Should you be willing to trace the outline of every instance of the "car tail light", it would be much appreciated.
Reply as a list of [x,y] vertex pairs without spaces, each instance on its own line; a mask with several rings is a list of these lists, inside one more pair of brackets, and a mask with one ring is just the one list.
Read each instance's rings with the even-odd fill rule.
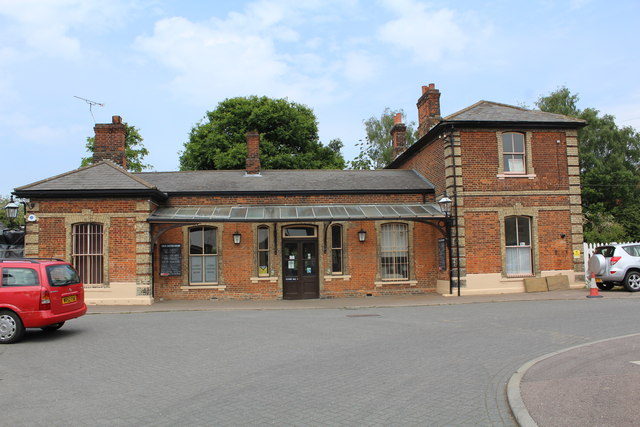
[[42,289],[41,293],[40,306],[40,310],[48,310],[51,308],[51,304],[50,293],[47,289]]
[[610,265],[613,265],[617,263],[621,258],[620,256],[614,256],[616,257],[611,257],[610,261]]

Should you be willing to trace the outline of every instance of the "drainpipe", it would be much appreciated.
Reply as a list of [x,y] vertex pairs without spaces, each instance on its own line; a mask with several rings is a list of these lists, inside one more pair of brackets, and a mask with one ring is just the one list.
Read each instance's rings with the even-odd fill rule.
[[451,124],[449,138],[449,142],[451,149],[452,158],[453,178],[453,227],[455,230],[455,242],[456,252],[455,256],[456,260],[457,284],[457,296],[460,296],[460,260],[459,251],[460,253],[459,238],[458,213],[457,192],[457,170],[455,158],[454,133],[455,128]]

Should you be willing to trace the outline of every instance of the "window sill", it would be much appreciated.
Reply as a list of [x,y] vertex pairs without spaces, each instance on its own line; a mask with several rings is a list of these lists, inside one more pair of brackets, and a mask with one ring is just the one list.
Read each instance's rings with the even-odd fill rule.
[[381,287],[385,285],[403,285],[416,286],[417,284],[417,280],[386,280],[384,281],[378,281],[374,282],[375,286],[377,287]]
[[343,280],[348,281],[351,279],[351,275],[326,275],[323,277],[326,282],[329,282],[335,279],[336,280]]
[[496,175],[498,179],[513,178],[525,178],[532,179],[536,178],[536,174],[511,174],[501,173]]
[[226,285],[190,285],[186,286],[181,286],[180,289],[183,290],[187,290],[206,289],[211,289],[224,290],[226,289]]
[[276,276],[264,276],[260,277],[250,277],[251,283],[266,282],[276,283],[278,281],[278,277]]

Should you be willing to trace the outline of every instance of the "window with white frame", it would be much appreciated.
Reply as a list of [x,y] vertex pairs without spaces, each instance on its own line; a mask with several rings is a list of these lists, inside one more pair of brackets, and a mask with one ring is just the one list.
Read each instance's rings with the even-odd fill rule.
[[520,133],[504,133],[502,136],[502,143],[503,167],[505,173],[513,173],[524,174],[526,171],[526,161],[525,138],[524,134]]
[[343,273],[343,229],[342,225],[338,224],[333,224],[331,227],[331,258],[332,274],[339,274]]
[[258,277],[267,277],[270,275],[269,270],[269,252],[270,248],[269,233],[269,228],[266,226],[260,226],[257,230],[257,253]]
[[399,223],[390,223],[381,225],[380,247],[381,278],[384,280],[409,280],[409,234],[407,224]]
[[509,276],[521,276],[532,275],[531,227],[531,218],[522,216],[511,216],[504,219],[505,233],[506,259],[506,274]]
[[87,285],[94,285],[103,284],[104,280],[103,272],[104,268],[104,246],[103,225],[95,223],[80,223],[73,225],[72,238],[72,258],[73,264],[80,276],[83,283]]
[[217,229],[213,227],[195,227],[189,229],[189,242],[190,246],[189,253],[189,275],[191,284],[216,283],[218,279],[218,259],[217,236]]

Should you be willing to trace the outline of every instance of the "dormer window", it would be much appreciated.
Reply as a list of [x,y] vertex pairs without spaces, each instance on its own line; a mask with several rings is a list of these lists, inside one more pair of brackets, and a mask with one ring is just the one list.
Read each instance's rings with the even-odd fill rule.
[[526,172],[525,163],[525,139],[523,134],[519,133],[506,133],[502,135],[504,170],[505,173],[518,173],[523,174]]

